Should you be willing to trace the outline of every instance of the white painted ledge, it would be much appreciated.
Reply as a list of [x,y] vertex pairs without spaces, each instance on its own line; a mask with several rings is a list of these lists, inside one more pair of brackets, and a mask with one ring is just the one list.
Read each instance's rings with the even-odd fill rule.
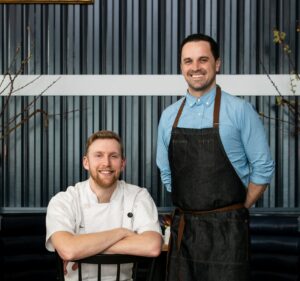
[[[14,90],[20,89],[13,94],[26,96],[33,95],[38,95],[42,93],[46,96],[83,96],[87,95],[104,96],[109,96],[113,95],[120,96],[169,96],[181,95],[185,93],[187,86],[185,81],[182,75],[40,75],[22,75],[16,78],[14,85]],[[240,95],[269,96],[278,95],[276,90],[266,75],[217,75],[217,83],[226,91],[234,95]],[[290,75],[269,75],[283,95],[294,95],[290,90]],[[300,81],[296,81],[296,95],[300,95]],[[0,89],[1,91],[8,84],[9,80],[6,78]],[[34,82],[24,87],[28,83],[35,80]],[[8,94],[8,88],[3,94]],[[48,88],[56,80],[58,81]],[[1,81],[4,76],[0,76]]]

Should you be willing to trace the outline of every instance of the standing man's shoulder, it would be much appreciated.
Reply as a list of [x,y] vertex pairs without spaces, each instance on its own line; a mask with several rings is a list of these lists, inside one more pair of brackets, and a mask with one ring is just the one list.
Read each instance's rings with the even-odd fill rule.
[[164,123],[165,120],[165,123],[172,123],[175,119],[179,109],[181,105],[183,100],[186,97],[183,97],[179,99],[179,100],[168,106],[163,110],[161,117],[161,122],[159,123]]
[[163,112],[165,114],[170,114],[174,112],[174,111],[178,111],[179,108],[182,103],[182,102],[185,97],[186,96],[182,96],[180,99],[166,107]]
[[234,121],[242,126],[243,122],[251,116],[251,118],[247,121],[250,121],[253,117],[257,122],[259,118],[259,116],[256,110],[252,104],[244,99],[241,98],[222,91],[222,94],[221,107],[223,107],[223,110],[226,115],[235,119],[231,121]]
[[236,96],[233,95],[227,92],[223,91],[222,92],[222,99],[221,104],[224,99],[224,101],[227,106],[231,106],[235,108],[237,110],[239,110],[244,109],[242,108],[248,105],[252,105],[244,99],[240,97]]

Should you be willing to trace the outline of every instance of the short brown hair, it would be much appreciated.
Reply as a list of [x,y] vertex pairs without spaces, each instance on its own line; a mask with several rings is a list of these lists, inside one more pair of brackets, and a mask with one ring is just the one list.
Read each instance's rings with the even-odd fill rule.
[[209,43],[211,48],[211,51],[215,59],[215,60],[219,59],[219,47],[217,43],[213,38],[209,36],[204,34],[199,33],[197,34],[192,34],[186,37],[182,42],[180,46],[179,53],[179,62],[181,63],[182,50],[185,44],[192,42],[205,41]]
[[105,130],[101,130],[94,133],[89,137],[86,143],[86,146],[85,155],[87,155],[89,147],[95,140],[100,139],[113,139],[117,141],[120,145],[121,153],[122,158],[124,159],[124,152],[122,143],[121,139],[119,135],[112,131]]

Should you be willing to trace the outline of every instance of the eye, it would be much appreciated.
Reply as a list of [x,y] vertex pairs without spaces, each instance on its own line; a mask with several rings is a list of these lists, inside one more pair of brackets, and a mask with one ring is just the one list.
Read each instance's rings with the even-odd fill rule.
[[200,59],[200,63],[205,63],[209,60],[208,59],[207,57],[203,57],[201,58]]
[[184,62],[184,64],[188,65],[188,64],[192,63],[192,60],[190,59],[185,59]]
[[119,155],[117,154],[113,154],[112,153],[111,158],[115,159],[119,158]]

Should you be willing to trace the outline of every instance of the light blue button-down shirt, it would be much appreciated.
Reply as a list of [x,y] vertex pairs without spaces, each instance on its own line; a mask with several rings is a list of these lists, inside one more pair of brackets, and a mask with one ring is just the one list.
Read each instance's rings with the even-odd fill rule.
[[[229,159],[245,186],[248,186],[249,181],[255,184],[266,184],[270,183],[274,170],[274,161],[272,160],[263,125],[257,113],[251,104],[242,99],[228,94],[222,91],[219,124],[220,137],[226,153]],[[190,128],[211,128],[213,125],[213,112],[216,87],[202,97],[198,98],[186,93],[186,102],[177,127]],[[170,140],[172,127],[178,111],[184,97],[168,107],[163,111],[158,128],[157,155],[157,164],[161,172],[161,179],[167,190],[171,192],[171,175],[168,157],[168,148]]]

